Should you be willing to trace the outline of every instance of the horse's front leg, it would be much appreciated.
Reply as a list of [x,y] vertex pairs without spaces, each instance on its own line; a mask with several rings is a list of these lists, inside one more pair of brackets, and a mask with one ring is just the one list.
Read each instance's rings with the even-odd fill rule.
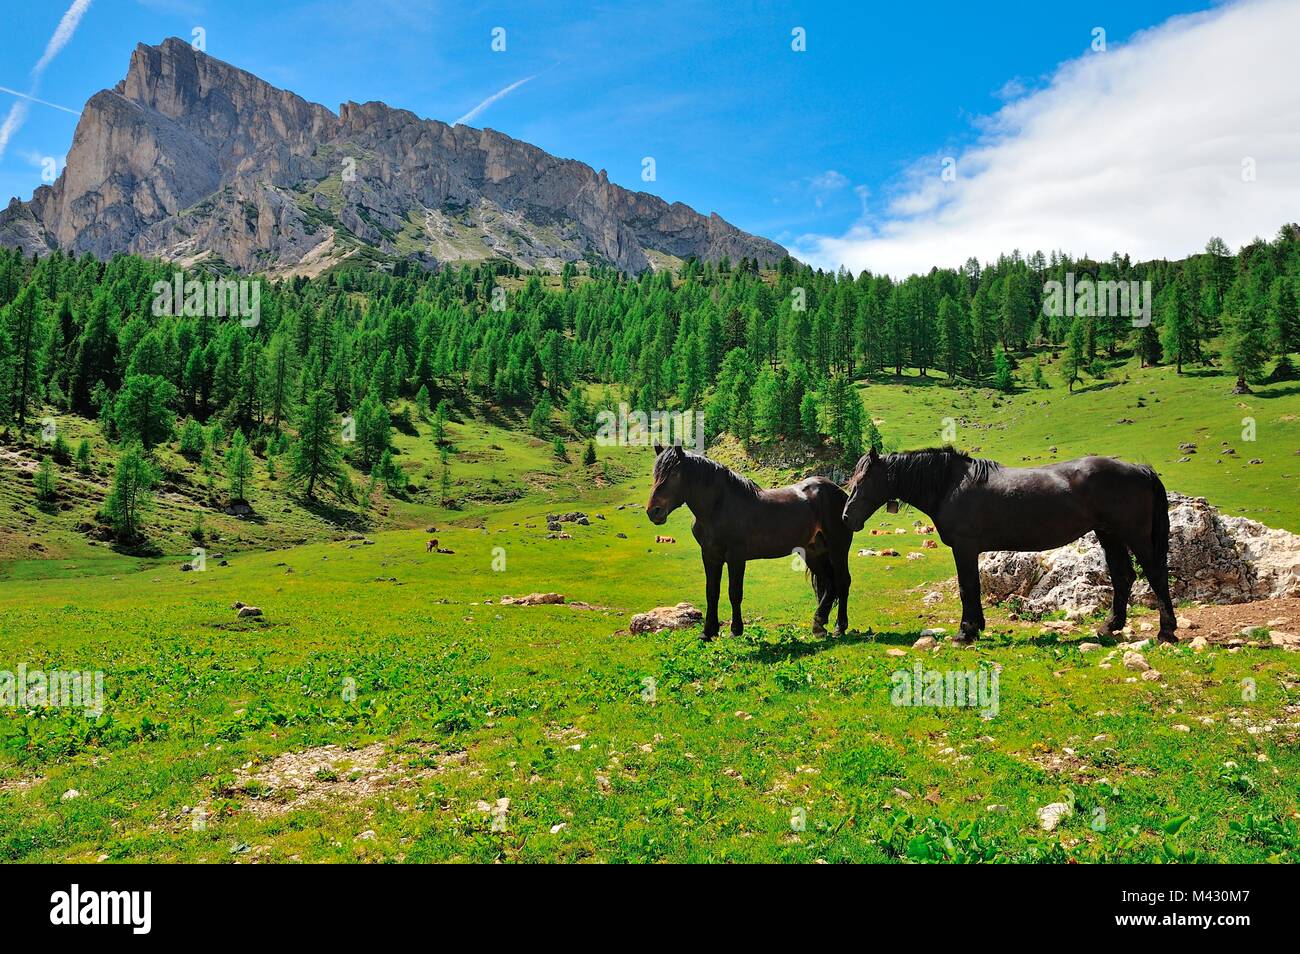
[[702,637],[706,641],[716,637],[720,628],[718,610],[723,561],[704,556],[704,566],[706,578],[706,609]]
[[732,559],[727,563],[728,569],[729,599],[732,611],[731,632],[733,636],[739,636],[743,634],[743,623],[741,607],[743,596],[745,565],[744,559]]
[[960,643],[974,641],[985,626],[985,620],[982,608],[978,564],[978,551],[961,550],[954,552],[963,611],[959,632],[954,641]]

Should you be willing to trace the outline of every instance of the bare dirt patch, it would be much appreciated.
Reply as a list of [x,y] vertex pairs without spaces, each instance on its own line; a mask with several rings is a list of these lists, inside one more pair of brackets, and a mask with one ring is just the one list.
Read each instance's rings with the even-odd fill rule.
[[1179,639],[1188,639],[1203,635],[1211,642],[1224,642],[1230,639],[1241,638],[1242,629],[1255,628],[1292,633],[1300,633],[1300,598],[1280,598],[1236,604],[1199,606],[1179,608],[1177,616],[1186,618],[1196,625],[1192,630],[1179,628]]
[[34,776],[30,777],[21,777],[5,780],[0,780],[0,793],[20,793],[28,790],[44,782],[45,778],[41,776]]
[[561,726],[557,724],[552,724],[547,726],[544,732],[546,738],[554,742],[569,743],[578,742],[587,737],[587,732],[574,726]]
[[1060,751],[1034,752],[1021,757],[1051,774],[1063,774],[1078,778],[1085,778],[1097,773],[1090,764],[1072,750]]
[[317,802],[366,799],[387,790],[412,786],[455,765],[463,765],[467,760],[467,753],[437,753],[433,746],[424,744],[400,751],[391,750],[386,743],[381,742],[350,751],[334,744],[295,752],[286,752],[268,762],[247,764],[236,772],[235,781],[227,794],[245,803],[245,810],[259,816],[284,814]]
[[38,468],[38,461],[28,457],[19,452],[6,449],[0,449],[0,462],[8,464],[19,470],[33,475]]

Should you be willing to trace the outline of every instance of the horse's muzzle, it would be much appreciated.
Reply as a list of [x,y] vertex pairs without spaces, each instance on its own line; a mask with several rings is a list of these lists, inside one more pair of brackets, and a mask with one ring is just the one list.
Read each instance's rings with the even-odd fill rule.
[[656,525],[663,525],[667,519],[666,509],[661,506],[646,507],[646,513],[649,520]]

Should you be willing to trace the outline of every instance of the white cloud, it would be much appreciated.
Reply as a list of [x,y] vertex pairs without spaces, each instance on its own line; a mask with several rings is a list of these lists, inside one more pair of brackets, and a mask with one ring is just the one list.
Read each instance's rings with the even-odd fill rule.
[[850,185],[849,178],[836,170],[830,169],[790,183],[791,189],[804,192],[811,196],[815,208],[819,210],[824,208],[829,197]]
[[868,202],[871,192],[870,187],[860,184],[854,187],[854,194],[858,197],[861,207],[861,212],[864,217],[867,215],[869,207]]
[[810,184],[815,190],[836,190],[844,187],[849,184],[848,178],[836,170],[829,170],[825,172],[811,177]]
[[0,127],[0,158],[4,154],[12,137],[24,124],[29,113],[31,102],[44,102],[35,98],[43,73],[53,60],[72,38],[92,0],[73,0],[71,6],[67,9],[49,40],[41,57],[33,67],[30,74],[31,84],[28,94],[14,93],[20,98],[13,104]]
[[21,150],[18,155],[22,160],[30,165],[40,167],[44,165],[48,159],[54,159],[60,168],[66,164],[66,157],[61,155],[57,156],[49,156],[33,150]]
[[[1270,238],[1284,221],[1300,218],[1300,100],[1295,81],[1295,42],[1300,33],[1300,5],[1290,0],[1246,0],[1205,13],[1174,18],[1123,43],[1060,65],[1046,87],[1017,99],[981,123],[982,142],[956,155],[956,181],[942,181],[940,154],[918,162],[879,220],[864,219],[842,236],[805,235],[796,242],[796,254],[817,265],[904,275],[938,266],[957,266],[973,255],[987,262],[1001,252],[1057,249],[1102,258],[1116,251],[1141,259],[1181,256],[1199,249],[1212,234],[1237,247],[1259,234]],[[1253,163],[1256,181],[1243,181],[1243,163]]]
[[1029,90],[1024,80],[1019,77],[1013,77],[1005,82],[994,94],[998,98],[1005,101],[1010,100],[1017,99],[1027,94]]

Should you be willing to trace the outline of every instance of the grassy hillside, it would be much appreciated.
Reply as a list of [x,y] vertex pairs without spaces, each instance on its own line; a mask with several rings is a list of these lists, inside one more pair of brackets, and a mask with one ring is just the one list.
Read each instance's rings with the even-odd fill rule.
[[[91,543],[75,527],[98,506],[112,454],[97,444],[94,475],[51,514],[39,508],[11,448],[3,448],[0,668],[103,670],[107,706],[98,720],[77,711],[0,708],[0,859],[21,861],[632,860],[1300,860],[1296,786],[1300,693],[1294,657],[1276,650],[1147,649],[1161,680],[1141,681],[1108,650],[1080,653],[1088,628],[1062,632],[991,610],[989,634],[972,650],[912,651],[924,627],[956,629],[949,552],[923,548],[910,513],[872,518],[903,557],[853,557],[852,633],[839,640],[810,637],[811,591],[800,569],[784,559],[749,566],[743,638],[699,644],[696,631],[629,636],[631,613],[704,596],[698,553],[683,509],[659,529],[644,519],[650,451],[600,447],[598,465],[555,462],[550,445],[521,435],[515,420],[466,420],[450,427],[456,510],[438,505],[439,458],[423,424],[396,441],[415,493],[332,510],[306,508],[258,469],[257,524],[206,511],[230,560],[200,573],[179,573],[202,484],[180,462],[148,525],[163,556],[143,561]],[[914,378],[869,380],[859,393],[888,440],[899,448],[939,442],[944,417],[957,421],[956,443],[1011,464],[1102,452],[1155,464],[1171,488],[1296,531],[1300,388],[1283,383],[1233,397],[1229,378],[1126,366],[1087,390],[1023,391],[1007,396]],[[998,673],[997,711],[891,705],[894,673],[915,667]],[[769,484],[807,470],[802,450],[782,446],[745,450],[730,442],[718,454]],[[500,606],[502,596],[553,590],[588,606]],[[586,510],[591,526],[564,525],[572,540],[547,539],[546,513]],[[1038,827],[1037,809],[1061,801],[1075,809],[1052,833]],[[235,600],[262,608],[261,619],[238,619]],[[1256,418],[1257,441],[1241,441],[1243,416]],[[429,524],[448,554],[425,553]]]
[[[884,376],[861,387],[863,401],[888,441],[901,449],[942,443],[946,418],[953,421],[956,446],[1015,467],[1092,454],[1107,454],[1154,466],[1171,490],[1205,497],[1224,510],[1300,532],[1300,383],[1290,382],[1255,386],[1253,394],[1231,395],[1233,380],[1227,373],[1198,369],[1179,375],[1170,367],[1139,368],[1133,360],[1112,366],[1107,378],[1069,392],[1047,371],[1051,389],[1022,389],[1010,396],[988,389],[950,388],[939,374],[926,378]],[[1197,444],[1195,454],[1179,450],[1184,443]],[[1252,419],[1254,440],[1244,439]]]
[[[143,566],[156,565],[163,555],[186,556],[201,541],[210,551],[230,554],[295,546],[310,542],[344,538],[381,529],[423,526],[434,519],[471,522],[501,503],[533,496],[565,499],[626,476],[625,452],[617,449],[594,468],[582,466],[582,443],[571,443],[566,461],[555,459],[552,443],[518,433],[519,421],[480,411],[447,425],[453,510],[441,506],[441,461],[427,422],[416,420],[414,409],[407,408],[413,419],[411,430],[394,429],[395,459],[406,475],[407,489],[397,496],[370,491],[370,477],[350,464],[346,470],[356,492],[353,500],[322,493],[317,501],[307,501],[285,480],[290,465],[286,455],[274,455],[272,477],[265,452],[257,456],[248,496],[255,514],[242,518],[226,512],[227,484],[218,454],[209,467],[181,456],[173,447],[159,449],[155,456],[164,476],[146,520],[150,554]],[[59,467],[60,494],[51,502],[40,501],[32,488],[36,465],[49,448],[36,443],[0,445],[0,463],[6,478],[0,486],[0,579],[60,572],[131,569],[96,516],[108,492],[119,449],[105,441],[96,423],[71,415],[54,416],[60,434],[73,448],[85,437],[93,444],[90,473],[80,474],[71,464]],[[201,516],[205,537],[196,541],[192,532]],[[74,561],[73,566],[52,567],[54,561]]]

